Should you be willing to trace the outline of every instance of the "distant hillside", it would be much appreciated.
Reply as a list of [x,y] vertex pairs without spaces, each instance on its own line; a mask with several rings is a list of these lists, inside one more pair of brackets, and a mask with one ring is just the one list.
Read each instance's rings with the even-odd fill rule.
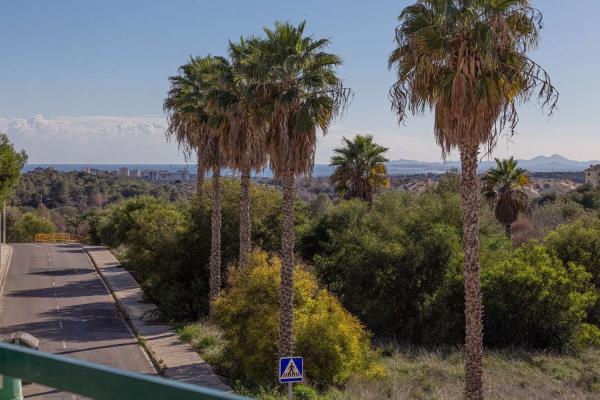
[[[531,172],[580,172],[586,169],[592,164],[598,164],[600,161],[580,161],[570,160],[558,154],[548,156],[541,155],[528,160],[518,160],[521,167],[525,168]],[[391,174],[403,174],[435,172],[443,172],[452,169],[456,169],[460,167],[460,162],[451,160],[444,162],[427,162],[401,159],[388,162],[388,168]],[[484,171],[494,166],[495,162],[492,160],[483,160],[479,166],[479,172]]]

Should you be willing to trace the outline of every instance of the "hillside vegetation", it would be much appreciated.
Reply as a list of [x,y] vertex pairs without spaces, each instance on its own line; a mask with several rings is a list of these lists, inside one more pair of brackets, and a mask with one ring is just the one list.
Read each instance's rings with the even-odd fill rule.
[[[294,295],[296,314],[297,333],[297,347],[309,360],[308,381],[324,398],[383,398],[404,399],[453,398],[462,388],[461,352],[450,349],[462,344],[464,332],[461,232],[461,212],[456,175],[449,173],[423,194],[388,191],[376,196],[372,205],[356,200],[333,203],[324,196],[310,202],[295,201],[297,249],[301,259],[295,284],[300,285]],[[597,325],[599,296],[600,220],[595,199],[600,190],[583,187],[575,192],[532,202],[530,210],[515,225],[512,244],[487,204],[481,204],[482,276],[485,303],[486,391],[491,398],[533,398],[544,387],[548,398],[592,398],[600,396],[598,369],[591,366],[597,359],[600,331]],[[226,280],[211,321],[199,323],[208,317],[208,263],[210,251],[210,189],[191,201],[172,203],[152,197],[140,197],[113,204],[90,220],[90,240],[121,248],[122,260],[141,283],[149,300],[157,303],[164,319],[183,327],[182,334],[222,374],[253,393],[270,393],[270,373],[261,378],[276,352],[275,336],[266,334],[268,327],[277,327],[277,258],[279,241],[281,192],[273,187],[251,185],[252,246],[267,253],[253,253],[253,261],[244,273],[235,268],[238,251],[239,182],[225,179],[222,202],[222,271]],[[317,371],[335,371],[324,364],[341,345],[345,355],[354,354],[359,358],[336,358],[344,372],[322,375]],[[320,338],[321,354],[313,344],[303,345],[303,328]],[[329,341],[326,328],[335,327],[337,306],[342,314],[330,340],[344,340],[336,345]],[[349,323],[356,317],[361,327],[341,328]],[[350,342],[365,352],[350,352]],[[314,293],[304,301],[300,293]],[[249,342],[241,341],[240,328]],[[526,235],[544,240],[524,240]],[[527,220],[527,231],[518,225]],[[264,366],[253,357],[263,357]],[[312,304],[305,312],[302,303]],[[251,343],[252,351],[243,347]]]

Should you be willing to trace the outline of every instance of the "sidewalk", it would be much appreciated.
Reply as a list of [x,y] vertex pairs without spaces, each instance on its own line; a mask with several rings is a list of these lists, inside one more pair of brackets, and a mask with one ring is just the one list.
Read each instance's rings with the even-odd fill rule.
[[12,253],[12,247],[6,244],[2,244],[0,254],[0,294],[3,287],[4,282]]
[[171,379],[224,391],[232,391],[213,371],[211,366],[204,361],[188,344],[179,340],[177,333],[169,326],[156,321],[156,305],[144,302],[142,290],[133,277],[120,265],[118,261],[107,248],[96,246],[83,246],[102,278],[113,294],[119,307],[131,324],[136,334],[142,339],[144,344],[160,367],[164,376]]

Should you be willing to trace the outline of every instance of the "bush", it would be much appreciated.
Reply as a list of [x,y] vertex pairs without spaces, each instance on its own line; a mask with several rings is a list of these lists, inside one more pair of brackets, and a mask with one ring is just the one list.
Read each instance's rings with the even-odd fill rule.
[[586,209],[596,210],[600,210],[600,189],[588,184],[579,187],[575,190],[567,194],[567,198],[573,201],[578,203]]
[[[464,343],[464,284],[462,255],[460,259],[448,268],[440,285],[431,296],[426,299],[422,306],[424,323],[425,328],[423,334],[421,343],[431,347],[442,345],[456,346]],[[496,263],[510,258],[513,250],[510,241],[503,232],[495,234],[489,234],[481,236],[480,266],[484,271]]]
[[564,350],[568,348],[586,316],[587,310],[595,303],[597,296],[591,283],[591,275],[581,266],[570,262],[566,267],[556,256],[549,254],[545,247],[534,241],[517,249],[510,260],[501,261],[483,270],[482,277],[485,310],[484,335],[487,344],[491,346],[521,346],[539,349],[553,348],[559,350]]
[[225,361],[224,352],[228,342],[224,338],[223,332],[218,326],[206,320],[195,323],[188,324],[179,329],[178,332],[181,340],[189,343],[202,357],[209,364],[215,369],[217,373],[226,371],[228,368]]
[[547,234],[562,224],[573,222],[577,219],[585,216],[586,212],[582,205],[566,197],[561,197],[553,202],[545,202],[542,206],[534,208],[531,213],[531,216],[534,224],[540,234],[540,240],[544,238]]
[[[277,357],[279,290],[281,263],[277,257],[269,258],[265,252],[252,254],[249,267],[241,271],[232,267],[229,276],[228,287],[214,303],[214,320],[223,329],[225,337],[229,344],[226,353],[231,365],[230,377],[241,380],[247,384],[264,386],[273,384]],[[315,277],[304,268],[297,267],[294,276],[294,332],[296,353],[303,356],[308,381],[319,386],[344,383],[352,373],[368,371],[376,373],[376,369],[371,368],[368,336],[357,319],[344,310],[328,292],[319,288]]]
[[39,233],[51,233],[56,232],[56,227],[52,222],[32,212],[26,213],[12,226],[11,239],[17,242],[33,242],[36,234]]
[[376,197],[372,207],[357,200],[340,202],[336,207],[328,209],[310,234],[303,237],[300,248],[305,258],[314,261],[316,272],[323,283],[340,298],[343,305],[378,335],[392,337],[404,342],[420,343],[427,329],[423,320],[423,305],[434,293],[443,282],[448,270],[461,261],[460,237],[461,213],[458,196],[454,194],[442,197],[434,193],[419,195],[389,192]]
[[[188,203],[171,203],[165,200],[144,196],[130,199],[110,206],[103,212],[89,217],[89,234],[92,241],[113,247],[124,245],[127,249],[124,265],[135,274],[149,300],[155,302],[164,318],[180,321],[196,321],[206,316],[208,309],[208,268],[210,252],[211,196],[211,186],[207,183],[202,189],[201,194]],[[253,246],[272,250],[279,249],[281,193],[274,188],[268,188],[252,184],[251,189],[251,210]],[[223,179],[222,214],[222,273],[227,274],[226,266],[237,260],[239,249],[239,182],[232,179]],[[296,209],[299,233],[303,228],[307,219],[305,207],[297,202]]]
[[208,257],[210,243],[205,232],[199,239],[190,222],[192,211],[179,204],[174,204],[164,200],[148,197],[141,197],[127,200],[109,207],[103,214],[95,217],[94,231],[104,244],[115,247],[123,244],[126,248],[124,264],[134,275],[143,288],[145,296],[151,301],[157,304],[163,317],[180,321],[197,320],[206,314],[208,310]]
[[[586,219],[577,221],[571,224],[560,226],[546,237],[545,244],[551,252],[559,258],[565,266],[572,262],[585,267],[586,271],[592,275],[592,281],[600,294],[600,221],[597,219]],[[600,302],[599,300],[590,312],[589,321],[600,324]]]
[[[586,312],[594,303],[597,297],[590,281],[591,277],[582,266],[572,263],[565,265],[555,256],[551,254],[540,244],[532,242],[512,251],[507,240],[501,236],[483,236],[481,246],[481,274],[484,305],[484,339],[486,346],[495,347],[513,346],[540,349],[570,350],[575,348],[576,336],[586,318]],[[422,339],[425,344],[437,344],[458,345],[464,341],[464,294],[462,265],[458,264],[447,272],[440,287],[425,303],[423,308],[426,331]]]

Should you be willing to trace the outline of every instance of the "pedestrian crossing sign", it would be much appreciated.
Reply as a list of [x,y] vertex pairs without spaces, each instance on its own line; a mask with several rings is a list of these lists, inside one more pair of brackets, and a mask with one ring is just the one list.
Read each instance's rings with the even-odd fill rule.
[[286,357],[284,358],[280,358],[279,363],[279,380],[281,383],[298,382],[303,382],[303,357]]

